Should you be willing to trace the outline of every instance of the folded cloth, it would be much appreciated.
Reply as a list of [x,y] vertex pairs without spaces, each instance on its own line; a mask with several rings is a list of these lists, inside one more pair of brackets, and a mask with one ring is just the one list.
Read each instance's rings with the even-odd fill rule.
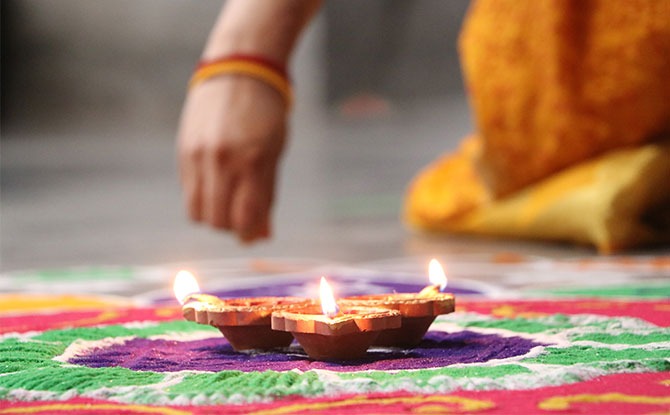
[[612,253],[636,247],[670,241],[670,140],[612,151],[594,159],[580,163],[505,197],[496,199],[490,197],[475,165],[481,143],[477,136],[467,138],[459,150],[438,160],[421,172],[411,185],[407,196],[404,215],[407,223],[414,228],[430,231],[446,231],[497,236],[530,238],[573,242],[593,245],[602,253]]

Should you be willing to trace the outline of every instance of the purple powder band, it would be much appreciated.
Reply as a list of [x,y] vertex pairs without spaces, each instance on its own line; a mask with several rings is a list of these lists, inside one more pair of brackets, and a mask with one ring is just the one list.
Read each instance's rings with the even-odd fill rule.
[[70,363],[96,368],[118,366],[140,371],[168,372],[186,370],[212,371],[235,370],[247,372],[272,370],[279,371],[321,369],[346,372],[373,370],[394,370],[436,368],[461,363],[485,362],[492,359],[502,359],[525,354],[540,344],[518,337],[502,337],[495,334],[482,334],[469,331],[450,333],[438,331],[430,331],[418,347],[406,350],[396,349],[370,349],[364,359],[347,362],[324,362],[310,360],[295,342],[286,350],[262,353],[236,353],[224,338],[214,338],[190,341],[133,339],[123,344],[92,350],[88,354],[71,358]]

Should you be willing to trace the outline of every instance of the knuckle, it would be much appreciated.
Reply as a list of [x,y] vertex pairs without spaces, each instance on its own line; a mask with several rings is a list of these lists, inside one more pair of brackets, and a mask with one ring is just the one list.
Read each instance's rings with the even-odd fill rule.
[[244,163],[251,168],[257,168],[263,165],[267,157],[263,149],[259,148],[252,148],[245,152]]
[[226,164],[234,158],[234,148],[230,144],[226,142],[218,141],[213,147],[208,150],[208,152],[213,158],[217,164]]
[[196,163],[200,161],[203,157],[205,153],[205,148],[201,145],[190,145],[182,147],[181,152],[182,156],[185,160]]
[[233,145],[226,140],[218,140],[200,139],[182,146],[180,150],[181,156],[187,161],[198,164],[206,161],[221,165],[227,163],[234,158],[235,149]]

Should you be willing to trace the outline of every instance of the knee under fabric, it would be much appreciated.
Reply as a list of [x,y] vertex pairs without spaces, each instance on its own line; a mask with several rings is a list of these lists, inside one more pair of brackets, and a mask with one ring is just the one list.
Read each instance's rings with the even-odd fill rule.
[[595,159],[575,165],[505,197],[493,199],[486,196],[485,187],[476,174],[475,162],[463,147],[457,152],[440,159],[420,173],[410,187],[406,200],[404,218],[409,225],[417,229],[436,232],[442,231],[508,237],[563,241],[594,245],[601,253],[613,253],[641,246],[670,242],[670,141],[666,141],[613,151]]

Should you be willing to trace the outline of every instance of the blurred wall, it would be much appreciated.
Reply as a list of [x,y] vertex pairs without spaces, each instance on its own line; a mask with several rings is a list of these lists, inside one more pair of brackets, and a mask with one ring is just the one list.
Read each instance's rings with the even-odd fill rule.
[[154,0],[3,0],[3,40],[6,45],[3,51],[3,127],[11,129],[44,129],[48,131],[86,127],[91,123],[123,123],[140,126],[174,124],[183,96],[185,84],[221,5],[220,0],[184,0],[176,1]]
[[379,95],[395,101],[410,101],[420,99],[441,97],[451,94],[463,94],[457,51],[457,39],[469,0],[370,0],[331,1],[326,3],[326,34],[328,98],[331,102],[340,102],[350,96],[363,93]]
[[[2,73],[2,127],[5,132],[35,130],[49,133],[85,129],[112,128],[175,129],[186,82],[222,3],[218,0],[2,0],[3,40]],[[396,100],[418,99],[462,92],[456,52],[456,39],[468,2],[464,0],[339,0],[326,2],[322,12],[326,37],[319,59],[325,59],[325,65],[316,65],[313,70],[326,70],[325,96],[330,104],[358,93],[373,93]]]

